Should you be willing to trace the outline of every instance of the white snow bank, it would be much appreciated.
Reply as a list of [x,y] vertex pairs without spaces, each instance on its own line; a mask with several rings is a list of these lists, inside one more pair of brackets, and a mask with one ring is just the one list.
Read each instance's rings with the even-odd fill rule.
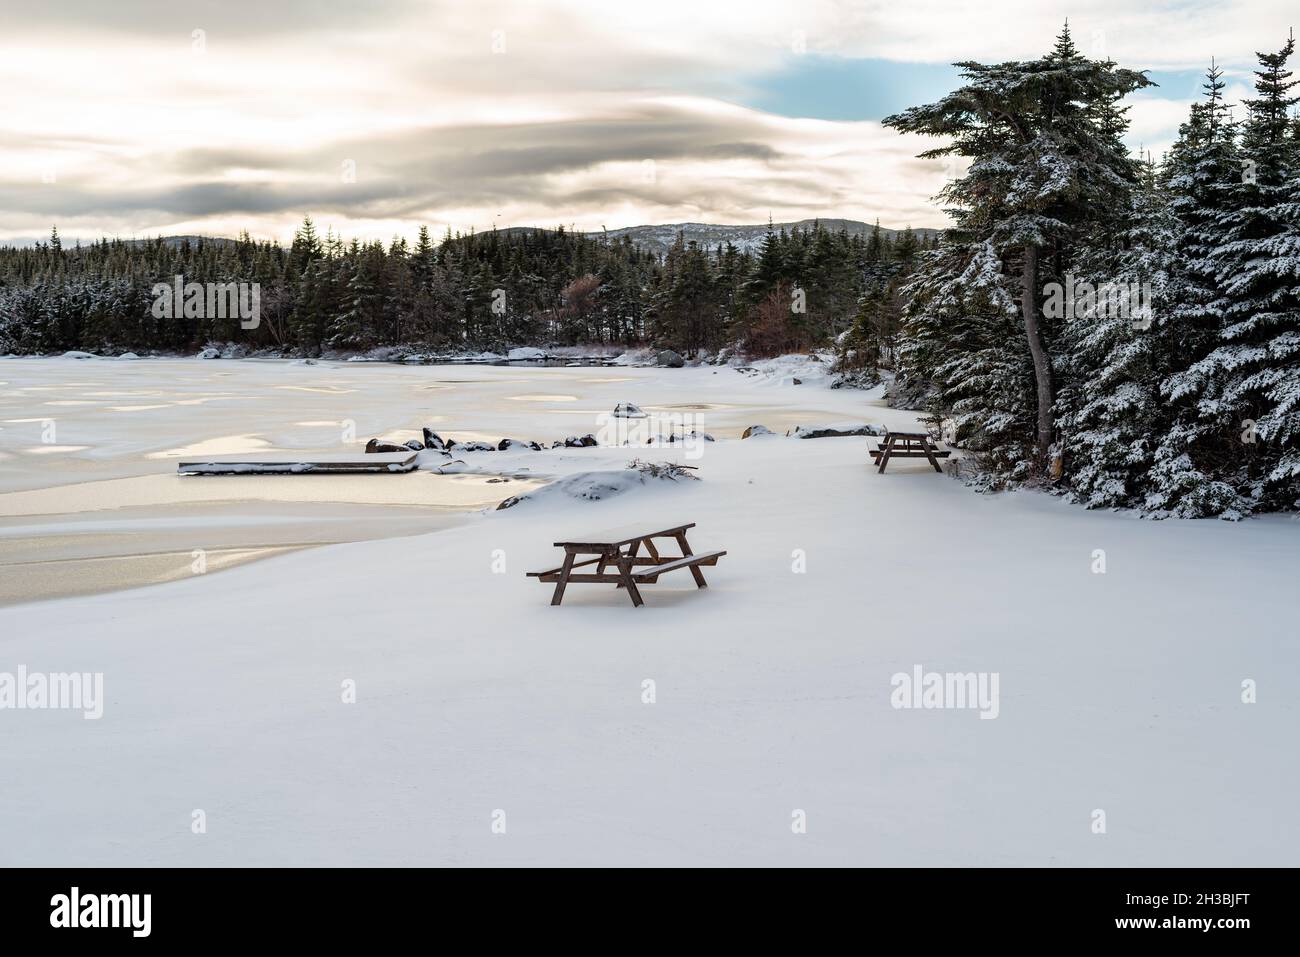
[[829,352],[808,354],[788,354],[769,359],[763,359],[747,362],[734,357],[728,361],[728,366],[745,375],[756,383],[777,386],[827,386],[835,378],[831,370],[833,357]]
[[861,422],[840,422],[809,425],[797,425],[788,435],[802,439],[848,436],[883,436],[886,430],[884,426]]
[[566,500],[599,501],[615,497],[647,485],[676,484],[693,484],[675,479],[666,474],[656,476],[635,468],[627,468],[617,471],[592,471],[578,473],[558,480],[536,490],[504,500],[497,508],[505,509],[526,503],[543,504]]
[[511,361],[518,361],[541,360],[548,358],[548,354],[544,351],[538,348],[530,347],[517,347],[509,350],[506,355],[506,358]]

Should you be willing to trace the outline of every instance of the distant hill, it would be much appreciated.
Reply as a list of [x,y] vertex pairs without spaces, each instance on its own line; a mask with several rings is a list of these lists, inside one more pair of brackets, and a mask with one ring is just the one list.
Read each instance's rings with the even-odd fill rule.
[[[611,241],[630,235],[633,242],[649,250],[661,255],[671,246],[679,232],[684,233],[687,242],[695,241],[707,249],[713,249],[730,242],[742,251],[756,252],[768,231],[770,225],[721,225],[693,223],[646,225],[609,230],[607,234]],[[784,228],[788,233],[794,228],[809,229],[818,222],[826,229],[837,232],[843,227],[850,235],[869,233],[873,225],[861,221],[838,219],[808,219],[795,222],[773,223],[770,228],[777,232]],[[914,229],[917,236],[928,240],[937,234],[938,229]],[[882,234],[891,238],[904,230],[881,227]],[[588,233],[597,237],[601,233]]]
[[[710,250],[729,242],[742,251],[757,252],[770,225],[724,225],[693,223],[629,226],[607,232],[593,231],[584,234],[596,238],[606,235],[614,242],[627,235],[642,248],[662,256],[670,248],[679,232],[684,232],[687,243],[693,241]],[[864,235],[870,232],[872,225],[861,221],[838,219],[807,219],[796,222],[772,223],[770,228],[774,230],[811,229],[816,222],[832,232],[844,229],[851,235]],[[235,242],[232,238],[192,235],[162,237],[165,245],[174,248],[187,241],[192,247],[200,243],[221,246]],[[24,237],[0,242],[0,246],[29,247],[37,242],[47,242],[49,237]],[[505,235],[528,232],[540,227],[516,227],[499,228],[498,232]],[[938,234],[939,230],[916,228],[916,235],[927,240]],[[881,227],[882,234],[891,239],[904,230]],[[135,238],[122,241],[133,244],[153,243],[155,238]],[[75,240],[64,238],[64,249],[71,249]],[[85,246],[89,242],[83,238],[80,242]]]

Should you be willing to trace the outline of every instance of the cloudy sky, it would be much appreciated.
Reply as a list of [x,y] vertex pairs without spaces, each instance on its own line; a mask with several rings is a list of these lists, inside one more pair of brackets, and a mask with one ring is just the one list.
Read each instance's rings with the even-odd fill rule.
[[619,0],[0,0],[0,240],[41,236],[55,223],[66,238],[192,233],[288,238],[305,213],[349,238],[411,237],[422,222],[435,231],[564,224],[586,229],[666,222],[758,223],[820,216],[874,220],[889,226],[942,226],[943,215],[929,200],[944,178],[942,164],[912,158],[924,144],[880,127],[879,118],[952,88],[952,60],[1027,58],[1046,52],[1066,15],[1082,50],[1150,71],[1161,87],[1134,99],[1131,144],[1159,150],[1171,141],[1212,55],[1228,70],[1233,98],[1247,94],[1254,49],[1277,49],[1296,17],[1294,0],[1083,0],[1058,5],[1048,0],[797,0]]

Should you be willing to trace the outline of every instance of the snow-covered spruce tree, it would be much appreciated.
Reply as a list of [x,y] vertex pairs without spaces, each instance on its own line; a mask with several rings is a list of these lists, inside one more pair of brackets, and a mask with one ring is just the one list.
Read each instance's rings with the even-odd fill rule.
[[1232,430],[1231,411],[1222,400],[1224,381],[1215,368],[1201,363],[1217,346],[1223,321],[1214,257],[1231,216],[1233,184],[1242,174],[1234,127],[1224,100],[1221,71],[1213,64],[1207,74],[1205,101],[1194,105],[1167,160],[1167,183],[1173,211],[1181,225],[1176,254],[1182,276],[1178,297],[1162,341],[1169,352],[1169,370],[1159,387],[1167,416],[1146,481],[1145,508],[1185,517],[1237,517],[1249,511],[1251,503],[1220,477],[1237,469],[1241,460],[1239,434]]
[[1062,339],[1065,355],[1062,366],[1065,382],[1058,400],[1066,477],[1072,498],[1092,508],[1142,505],[1147,477],[1165,416],[1158,386],[1169,373],[1170,353],[1165,341],[1178,333],[1172,318],[1174,304],[1180,299],[1182,281],[1175,253],[1181,227],[1157,181],[1156,170],[1149,162],[1140,187],[1133,191],[1129,215],[1121,230],[1094,237],[1076,265],[1075,278],[1096,290],[1112,290],[1104,295],[1086,295],[1075,301],[1075,312],[1067,321]]
[[[1127,124],[1118,102],[1131,91],[1151,84],[1142,72],[1118,68],[1113,62],[1091,61],[1078,54],[1066,26],[1051,53],[1039,59],[988,65],[972,62],[957,63],[968,82],[938,102],[886,118],[884,123],[898,130],[948,138],[948,144],[920,154],[928,159],[958,154],[972,159],[968,173],[947,186],[940,196],[953,207],[958,245],[987,244],[1006,270],[1018,276],[1020,323],[1034,382],[1033,472],[1048,469],[1059,477],[1060,461],[1054,456],[1056,379],[1054,340],[1059,332],[1041,312],[1042,285],[1069,269],[1086,235],[1123,212],[1140,169],[1119,140]],[[1005,382],[990,392],[1008,395],[1012,385]],[[1004,343],[979,343],[980,347],[1003,349]],[[980,397],[971,395],[972,412]]]
[[937,388],[926,409],[934,427],[950,421],[949,440],[972,451],[982,467],[975,483],[991,490],[1029,477],[1033,466],[1034,405],[1035,385],[1027,345],[1022,331],[1015,278],[1007,274],[999,254],[989,240],[964,240],[946,235],[939,249],[921,254],[915,275],[903,290],[909,298],[897,359],[899,379],[908,383],[931,382]]
[[1231,444],[1240,465],[1224,477],[1259,509],[1296,508],[1300,497],[1300,150],[1288,112],[1300,99],[1293,91],[1299,84],[1285,66],[1296,45],[1291,37],[1278,53],[1260,54],[1255,86],[1258,96],[1245,102],[1248,112],[1241,135],[1240,174],[1228,183],[1226,212],[1219,219],[1220,242],[1208,254],[1218,295],[1211,306],[1222,319],[1216,348],[1195,367],[1203,381],[1216,383],[1220,390],[1204,411],[1210,428],[1223,427],[1240,441]]

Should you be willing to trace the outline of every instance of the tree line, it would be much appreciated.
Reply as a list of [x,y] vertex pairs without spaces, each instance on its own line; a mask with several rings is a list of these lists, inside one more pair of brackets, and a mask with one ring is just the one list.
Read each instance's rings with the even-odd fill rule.
[[[663,256],[646,250],[626,236],[616,241],[563,229],[515,229],[431,238],[423,227],[415,243],[344,242],[330,232],[322,237],[308,216],[287,248],[274,241],[203,239],[102,240],[67,249],[57,233],[29,248],[0,247],[0,353],[56,353],[69,350],[188,352],[210,343],[232,342],[304,356],[361,351],[387,346],[424,350],[500,349],[512,345],[652,345],[694,355],[739,343],[755,355],[824,345],[852,324],[860,299],[928,244],[910,230],[892,236],[877,226],[866,235],[822,227],[770,229],[753,253],[730,244],[707,250],[681,236]],[[186,283],[258,283],[260,314],[255,328],[241,328],[240,317],[199,310],[157,310],[155,285],[172,285],[179,274]]]

